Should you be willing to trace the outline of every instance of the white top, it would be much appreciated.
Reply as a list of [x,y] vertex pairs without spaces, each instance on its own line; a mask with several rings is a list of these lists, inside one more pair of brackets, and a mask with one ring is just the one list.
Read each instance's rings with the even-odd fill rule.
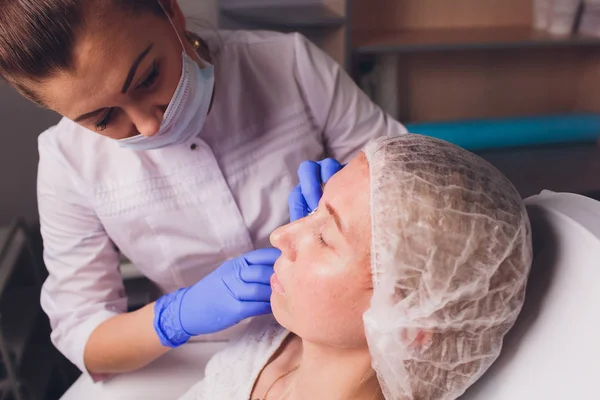
[[271,358],[280,347],[290,332],[279,325],[272,316],[254,318],[243,336],[237,340],[233,341],[223,350],[217,353],[207,364],[204,378],[190,389],[179,400],[212,400],[216,399],[239,400],[249,400],[258,377]]
[[[479,381],[462,396],[460,400],[598,399],[600,340],[600,314],[596,305],[600,303],[598,287],[600,280],[600,202],[580,195],[545,191],[526,200],[532,227],[535,257],[524,307],[516,324],[506,337],[501,355]],[[289,333],[275,323],[271,316],[253,320],[245,336],[215,355],[207,365],[205,378],[189,390],[180,400],[230,399],[235,400],[248,400],[254,383],[261,371]]]
[[126,310],[126,299],[119,268],[117,247],[150,279],[166,292],[195,283],[225,260],[252,250],[269,246],[269,233],[289,220],[287,197],[297,181],[296,169],[303,160],[324,158],[327,154],[345,163],[371,139],[383,135],[407,133],[404,127],[384,114],[330,58],[300,35],[263,32],[222,32],[207,38],[212,49],[219,48],[215,58],[216,93],[213,108],[202,131],[188,143],[157,150],[137,152],[120,148],[116,142],[85,129],[65,118],[39,137],[38,199],[48,278],[43,287],[41,303],[51,322],[53,343],[76,365],[84,371],[83,351],[90,334],[101,322]]
[[544,191],[539,195],[528,198],[526,202],[531,222],[534,248],[534,259],[528,285],[525,304],[517,322],[505,339],[504,346],[499,358],[486,373],[460,400],[523,400],[536,399],[553,400],[576,399],[599,399],[598,384],[600,377],[598,362],[600,354],[600,290],[600,202],[575,194]]

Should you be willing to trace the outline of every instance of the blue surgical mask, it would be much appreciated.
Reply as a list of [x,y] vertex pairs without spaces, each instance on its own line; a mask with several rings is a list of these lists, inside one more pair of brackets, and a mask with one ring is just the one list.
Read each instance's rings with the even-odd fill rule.
[[179,39],[183,48],[182,74],[176,90],[165,113],[158,133],[149,137],[138,135],[128,138],[118,140],[120,147],[132,150],[150,150],[178,144],[185,143],[200,133],[206,121],[212,97],[214,86],[214,68],[211,64],[206,68],[200,69],[197,63],[187,55],[181,37]]

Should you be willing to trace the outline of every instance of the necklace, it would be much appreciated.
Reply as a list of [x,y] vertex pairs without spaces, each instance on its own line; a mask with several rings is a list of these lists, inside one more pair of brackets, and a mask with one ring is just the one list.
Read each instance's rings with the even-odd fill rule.
[[[361,386],[374,376],[375,376],[376,372],[372,369],[367,373],[365,374],[357,384],[353,386],[348,395],[343,397],[345,399],[351,399],[354,394],[356,394],[356,391],[361,388]],[[371,398],[371,400],[375,399],[377,395],[377,391],[376,390],[375,395],[375,396]]]
[[[251,400],[266,400],[270,392],[273,388],[279,381],[292,373],[296,371],[301,367],[298,365],[293,368],[289,370],[277,378],[269,387],[262,398],[256,398]],[[354,386],[354,388],[358,388],[363,385],[366,381],[375,376],[375,371],[371,369],[368,373],[364,375],[357,385]],[[377,399],[378,391],[376,390],[372,399]]]
[[296,371],[300,368],[300,365],[298,365],[286,372],[280,376],[271,384],[262,398],[257,398],[252,400],[267,400],[267,398],[270,392],[273,388],[279,381],[292,373]]

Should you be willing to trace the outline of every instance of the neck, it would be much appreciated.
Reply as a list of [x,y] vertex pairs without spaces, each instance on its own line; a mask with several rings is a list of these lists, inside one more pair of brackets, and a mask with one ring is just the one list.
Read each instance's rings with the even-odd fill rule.
[[295,373],[293,384],[294,389],[291,398],[295,400],[304,399],[360,400],[381,399],[378,382],[371,368],[371,358],[367,346],[349,349],[339,349],[312,343],[298,338],[297,340],[302,340],[302,347],[300,367]]

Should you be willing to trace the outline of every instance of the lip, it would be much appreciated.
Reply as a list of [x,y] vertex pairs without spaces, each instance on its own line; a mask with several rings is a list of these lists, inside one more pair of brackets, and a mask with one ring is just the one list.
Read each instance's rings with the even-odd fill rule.
[[275,292],[281,295],[285,295],[285,291],[278,278],[276,273],[275,273],[271,276],[270,281],[270,283],[273,290],[273,292]]

